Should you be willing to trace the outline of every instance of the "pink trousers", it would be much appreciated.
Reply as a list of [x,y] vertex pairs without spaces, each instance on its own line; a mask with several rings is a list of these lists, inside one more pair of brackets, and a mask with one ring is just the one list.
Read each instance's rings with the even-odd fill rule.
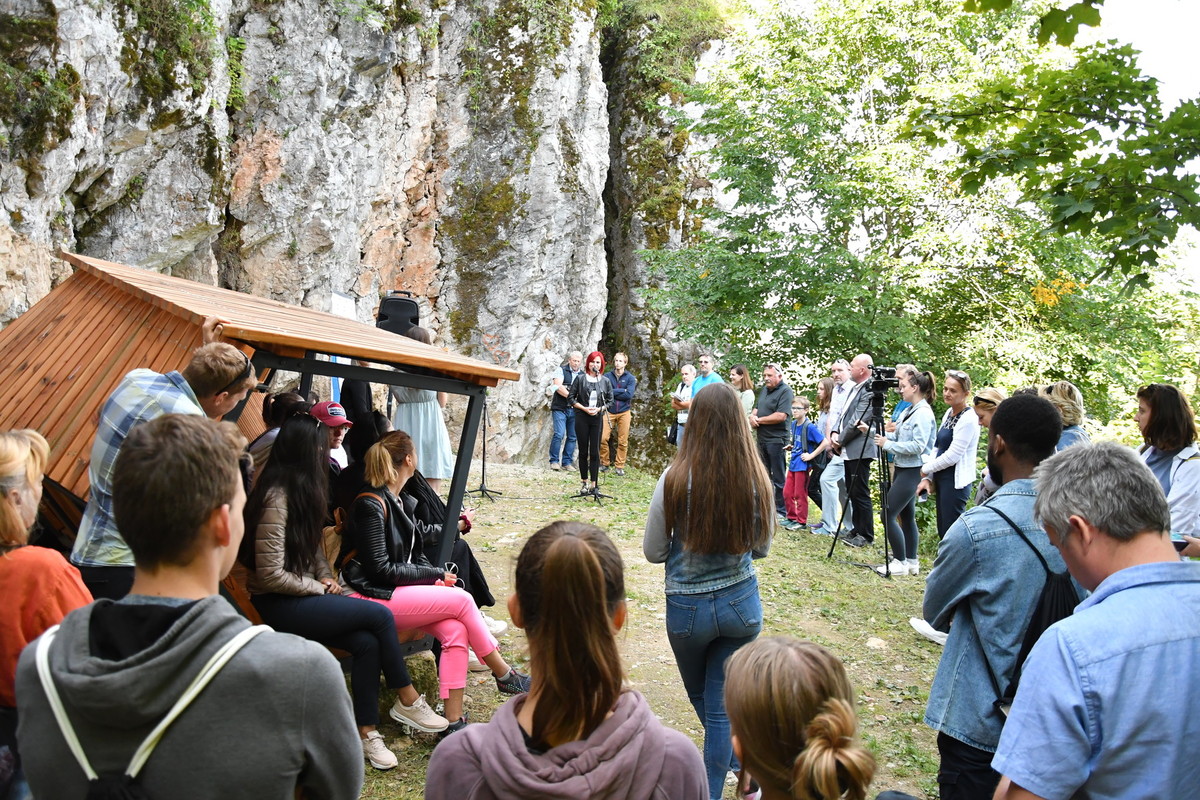
[[[481,612],[470,595],[461,588],[431,585],[397,586],[390,600],[364,598],[388,607],[394,617],[397,630],[419,629],[437,638],[442,646],[439,667],[439,697],[448,698],[450,690],[466,688],[469,645],[481,660],[498,648],[497,642],[486,627]],[[364,597],[356,593],[349,593],[353,597]]]

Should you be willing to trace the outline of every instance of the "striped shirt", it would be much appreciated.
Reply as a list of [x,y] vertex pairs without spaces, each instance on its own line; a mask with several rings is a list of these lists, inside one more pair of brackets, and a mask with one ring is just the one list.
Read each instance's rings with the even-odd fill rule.
[[78,566],[133,566],[132,554],[116,527],[112,511],[112,480],[115,461],[121,445],[133,426],[165,414],[205,415],[192,388],[177,370],[163,375],[148,369],[136,369],[126,375],[102,407],[89,467],[90,494],[70,560]]

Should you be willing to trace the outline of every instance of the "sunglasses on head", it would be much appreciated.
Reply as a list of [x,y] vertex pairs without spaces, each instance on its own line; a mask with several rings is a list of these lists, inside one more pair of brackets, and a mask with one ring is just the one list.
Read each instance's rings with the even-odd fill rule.
[[975,395],[973,399],[973,405],[980,405],[995,406],[998,404],[992,399],[988,398],[977,395]]
[[234,387],[251,379],[254,375],[253,366],[248,356],[243,352],[239,351],[245,360],[245,369],[227,385],[216,393],[217,395],[231,391]]

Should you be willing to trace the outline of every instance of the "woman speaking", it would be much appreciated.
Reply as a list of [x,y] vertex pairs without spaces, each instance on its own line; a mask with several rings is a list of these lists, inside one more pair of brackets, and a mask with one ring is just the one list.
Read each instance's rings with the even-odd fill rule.
[[603,426],[603,415],[612,402],[612,383],[603,377],[605,360],[598,350],[588,355],[585,365],[585,371],[574,380],[568,396],[568,402],[576,411],[575,420],[578,449],[578,462],[581,478],[580,494],[595,493],[600,463],[600,443]]

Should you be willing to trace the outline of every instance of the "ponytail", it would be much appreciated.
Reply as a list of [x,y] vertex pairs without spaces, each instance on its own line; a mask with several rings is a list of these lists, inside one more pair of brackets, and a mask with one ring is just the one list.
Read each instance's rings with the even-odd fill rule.
[[616,705],[622,688],[623,674],[613,618],[624,598],[623,565],[615,546],[601,529],[584,523],[559,521],[535,533],[521,550],[516,569],[516,590],[534,664],[538,702],[534,711],[532,737],[539,745],[552,746],[588,737]]
[[876,767],[873,756],[856,738],[857,721],[853,704],[853,693],[842,663],[824,647],[789,637],[763,637],[737,651],[726,664],[725,702],[732,733],[740,739],[743,766],[759,783],[774,793],[801,800],[834,800],[845,797],[855,800],[864,799]]
[[854,740],[857,722],[853,709],[847,701],[839,698],[829,698],[822,707],[820,713],[810,722],[805,731],[807,745],[795,759],[792,775],[793,783],[792,795],[795,800],[833,800],[844,797],[854,800],[863,800],[874,772],[875,762],[870,753]]

